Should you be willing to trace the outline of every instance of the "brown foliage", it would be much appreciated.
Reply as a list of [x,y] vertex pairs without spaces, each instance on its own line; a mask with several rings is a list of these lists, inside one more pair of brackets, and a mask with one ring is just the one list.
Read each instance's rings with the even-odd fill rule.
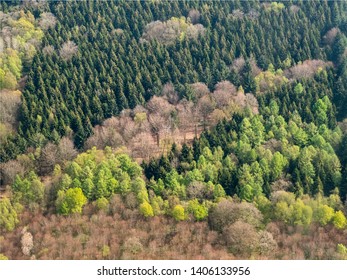
[[24,228],[22,231],[21,244],[22,253],[26,256],[30,256],[31,254],[31,250],[32,250],[34,246],[33,237],[31,233],[26,230],[28,229]]
[[175,105],[178,103],[179,99],[178,93],[176,92],[172,83],[167,83],[163,86],[162,93],[163,96],[170,104]]
[[337,35],[340,31],[339,28],[335,27],[331,29],[324,35],[324,37],[323,38],[325,43],[331,45],[333,44]]
[[198,82],[190,85],[194,94],[194,96],[198,99],[210,93],[210,91],[206,84],[199,82]]
[[194,25],[189,22],[187,22],[185,18],[171,18],[169,21],[163,22],[158,20],[150,23],[146,25],[144,32],[142,36],[141,41],[145,42],[146,41],[157,40],[161,43],[166,44],[170,44],[174,42],[178,38],[181,36],[182,32],[186,32],[187,37],[194,39],[205,32],[205,28],[200,24],[196,24]]
[[[226,251],[226,249],[218,245],[218,234],[209,230],[207,223],[184,222],[176,223],[171,218],[159,217],[143,220],[136,211],[124,208],[122,200],[117,200],[118,209],[110,204],[114,212],[110,217],[101,213],[79,216],[79,215],[67,217],[52,215],[43,216],[39,214],[35,216],[25,212],[22,218],[22,223],[27,225],[35,242],[29,251],[38,259],[229,259],[234,257]],[[1,247],[1,252],[11,259],[23,259],[31,257],[23,255],[21,243],[22,233],[18,229],[5,235],[6,242]],[[134,213],[129,215],[124,212]]]
[[[1,90],[0,93],[0,124],[2,123],[6,125],[12,130],[16,127],[16,123],[18,112],[19,107],[21,103],[21,95],[19,91],[15,91]],[[2,132],[1,134],[0,132],[0,138],[1,136]],[[1,137],[0,140],[1,142]]]
[[11,160],[7,162],[0,165],[1,183],[3,185],[10,185],[14,182],[16,175],[23,176],[25,172],[25,168],[19,161],[15,160]]
[[248,257],[256,250],[258,243],[258,234],[253,226],[249,224],[245,223],[241,221],[237,221],[232,224],[225,229],[223,233],[226,243],[230,250],[235,254],[244,256]]
[[199,22],[200,18],[200,12],[198,11],[199,10],[193,9],[189,11],[188,16],[188,17],[193,24],[197,24]]
[[66,41],[61,47],[59,51],[59,53],[60,57],[64,60],[68,60],[72,58],[78,51],[78,46],[72,41]]
[[40,16],[39,24],[42,29],[46,30],[55,26],[57,21],[55,17],[52,13],[50,13],[44,12],[46,13],[42,13]]
[[322,61],[323,60],[305,60],[305,61],[290,68],[285,70],[284,73],[287,78],[291,79],[295,79],[310,78],[314,76],[316,72],[320,69],[324,69],[332,65],[331,63]]
[[245,202],[240,203],[236,203],[225,199],[220,202],[210,211],[209,216],[209,223],[212,229],[222,232],[225,228],[231,224],[235,223],[236,221],[240,221],[245,222],[252,225],[256,227],[259,226],[263,218],[260,212],[253,204]]

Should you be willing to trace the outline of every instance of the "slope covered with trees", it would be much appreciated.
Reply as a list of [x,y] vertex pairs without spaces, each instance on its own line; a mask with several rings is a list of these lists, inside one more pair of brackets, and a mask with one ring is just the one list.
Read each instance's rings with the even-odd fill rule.
[[347,165],[347,1],[288,1],[284,2],[244,1],[120,1],[67,1],[1,3],[2,13],[0,83],[1,105],[5,114],[1,117],[0,152],[0,259],[148,259],[152,258],[185,259],[229,259],[246,258],[269,259],[347,259],[346,219]]
[[[267,70],[271,63],[276,69],[285,68],[307,59],[326,59],[328,54],[321,49],[322,36],[331,28],[343,23],[345,2],[328,2],[302,3],[300,7],[288,2],[286,6],[246,1],[230,1],[208,5],[194,1],[173,2],[167,1],[116,1],[81,3],[75,1],[66,3],[49,3],[47,9],[57,17],[57,23],[54,29],[47,32],[43,39],[43,49],[34,58],[23,95],[17,145],[12,144],[11,138],[5,144],[0,157],[5,160],[16,155],[28,146],[35,145],[45,139],[56,141],[62,136],[74,133],[74,142],[80,149],[87,137],[91,135],[92,126],[126,108],[133,108],[161,91],[162,85],[170,81],[175,85],[181,97],[191,98],[186,88],[187,84],[204,81],[211,90],[217,82],[228,79],[237,86],[242,85],[247,93],[255,91],[256,85],[251,73],[253,69],[250,64],[241,65],[234,63],[236,58],[254,58],[260,68]],[[157,38],[164,28],[173,30],[180,28],[173,24],[151,29],[148,25],[158,21],[178,22],[179,17],[187,17],[183,21],[191,21],[202,26],[205,31],[195,36],[178,36],[168,30],[166,40],[172,41],[170,45],[163,43]],[[147,35],[150,29],[155,36]]]

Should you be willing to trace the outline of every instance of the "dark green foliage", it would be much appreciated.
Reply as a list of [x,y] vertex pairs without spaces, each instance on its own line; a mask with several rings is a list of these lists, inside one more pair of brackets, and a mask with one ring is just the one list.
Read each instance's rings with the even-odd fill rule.
[[[250,3],[246,1],[214,1],[208,4],[198,1],[182,1],[178,4],[173,1],[95,1],[91,4],[83,1],[69,2],[54,2],[49,2],[48,8],[56,17],[58,21],[54,29],[49,29],[43,39],[43,47],[52,45],[56,51],[52,54],[47,54],[43,51],[37,53],[33,60],[23,95],[23,104],[20,111],[19,138],[29,139],[19,147],[11,145],[12,139],[7,140],[6,148],[1,149],[0,156],[2,161],[12,158],[30,145],[37,133],[43,134],[47,139],[56,141],[58,136],[68,135],[73,131],[77,148],[83,147],[84,142],[91,133],[91,126],[101,123],[104,119],[117,114],[123,109],[141,104],[155,94],[160,94],[163,84],[172,81],[182,97],[191,98],[187,84],[199,81],[204,82],[212,89],[218,81],[229,79],[238,86],[242,84],[246,92],[255,92],[255,85],[249,59],[242,71],[238,73],[229,69],[234,59],[240,57],[249,58],[253,57],[263,69],[267,69],[270,63],[278,69],[289,56],[294,64],[307,59],[325,59],[326,55],[319,44],[322,32],[341,22],[342,29],[346,6],[341,2],[322,2],[301,2],[298,13],[291,11],[289,2],[281,9],[268,9],[257,1]],[[164,45],[154,41],[142,43],[141,37],[147,24],[157,20],[165,21],[173,17],[187,16],[193,7],[201,12],[200,23],[207,29],[204,34],[193,40],[184,39],[170,45]],[[78,51],[72,58],[63,60],[59,54],[62,45],[69,40],[77,45]],[[344,79],[337,84],[341,96],[345,96]],[[239,9],[245,14],[241,17],[236,17],[232,12]],[[280,107],[289,112],[294,110],[288,103]],[[304,104],[297,104],[299,113],[305,110]],[[309,110],[306,114],[308,119],[312,117]],[[5,1],[2,7],[6,10],[8,6]],[[341,49],[342,42],[334,48]]]
[[[299,195],[306,193],[312,195],[320,193],[328,195],[337,187],[345,194],[344,185],[341,179],[341,163],[333,148],[336,143],[342,143],[342,134],[339,129],[329,130],[326,124],[322,123],[317,126],[313,123],[303,122],[297,114],[292,114],[287,123],[282,116],[271,115],[264,118],[259,115],[241,117],[236,115],[232,121],[220,123],[209,132],[204,132],[199,139],[194,141],[194,158],[191,154],[191,148],[183,146],[181,153],[170,159],[164,156],[159,160],[155,160],[143,165],[147,178],[165,178],[172,173],[172,169],[179,163],[177,170],[185,178],[189,178],[194,171],[199,170],[205,176],[194,180],[209,182],[222,185],[229,196],[236,194],[247,201],[252,201],[261,194],[270,195],[271,191],[286,190],[286,186],[291,186],[290,190]],[[212,172],[216,167],[217,176],[210,176],[206,171]],[[222,158],[217,160],[217,155],[221,151]],[[271,111],[267,106],[263,111]],[[323,103],[325,98],[319,100]],[[208,165],[209,161],[214,165]],[[284,181],[290,181],[289,185]]]

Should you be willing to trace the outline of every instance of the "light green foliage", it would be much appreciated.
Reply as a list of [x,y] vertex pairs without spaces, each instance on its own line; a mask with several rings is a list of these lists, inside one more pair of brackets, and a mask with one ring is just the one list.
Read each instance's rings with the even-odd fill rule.
[[[30,61],[33,57],[43,36],[43,32],[37,26],[37,22],[30,12],[25,13],[21,11],[20,17],[16,19],[15,13],[8,13],[2,20],[2,28],[7,28],[11,30],[10,36],[11,40],[2,41],[4,49],[4,51],[0,52],[0,89],[6,88],[7,89],[15,89],[17,86],[17,82],[22,75],[23,64]],[[11,41],[10,45],[6,44]]]
[[98,210],[100,210],[107,211],[109,206],[109,202],[106,198],[102,197],[98,199],[95,202],[95,204]]
[[250,166],[247,164],[245,164],[240,168],[238,177],[239,181],[239,189],[238,194],[240,198],[249,202],[254,200],[253,199],[258,196],[261,195],[262,191],[263,180],[262,175],[262,171],[257,161]]
[[190,200],[188,204],[188,212],[193,214],[194,218],[198,221],[201,221],[207,218],[208,214],[208,209],[204,204],[200,204],[197,199],[193,199],[195,200]]
[[144,202],[140,205],[140,209],[139,209],[141,214],[146,217],[152,217],[154,216],[154,212],[152,207],[151,204],[150,204],[146,201]]
[[322,97],[324,98],[318,100],[314,105],[314,108],[315,120],[318,125],[327,124],[328,124],[328,115],[327,115],[332,109],[332,104],[328,97],[326,96]]
[[35,204],[33,203],[41,204],[43,201],[44,195],[44,191],[45,189],[43,184],[35,173],[35,172],[31,171],[28,176],[22,179],[17,175],[14,183],[12,186],[12,190],[14,195],[14,199],[19,202],[26,205]]
[[271,63],[268,70],[266,71],[261,72],[255,77],[255,81],[257,86],[257,90],[258,92],[262,92],[279,89],[278,88],[285,83],[288,83],[288,79],[283,75],[283,71],[275,71],[274,67]]
[[294,91],[296,94],[301,94],[304,90],[304,89],[301,83],[299,83],[295,86]]
[[304,204],[302,200],[298,199],[292,206],[291,204],[289,209],[290,215],[290,223],[294,225],[309,225],[311,222],[313,213],[312,208]]
[[153,190],[156,195],[161,195],[165,187],[163,180],[160,178],[156,181],[155,182],[154,178],[151,178],[149,183],[149,187]]
[[8,260],[8,257],[4,256],[6,255],[0,254],[0,260]]
[[277,219],[286,223],[289,223],[290,219],[290,210],[288,205],[285,201],[281,201],[277,203],[276,203],[274,207],[274,215],[275,219]]
[[327,225],[333,218],[334,216],[334,210],[330,207],[326,205],[319,205],[315,213],[315,220],[321,224],[323,226]]
[[132,161],[128,155],[122,154],[115,154],[108,150],[104,151],[93,149],[83,153],[79,154],[75,160],[67,164],[67,167],[62,175],[60,185],[62,190],[67,190],[72,187],[81,188],[85,196],[90,200],[96,200],[102,198],[108,199],[112,194],[117,193],[124,195],[132,191],[137,195],[139,202],[148,201],[148,195],[145,183],[141,177],[142,175],[142,169],[136,162]]
[[185,218],[185,211],[182,205],[177,205],[173,208],[172,213],[172,217],[177,221],[181,221],[185,220],[186,216]]
[[286,166],[287,165],[287,161],[283,155],[279,152],[275,152],[270,165],[272,175],[272,179],[273,181],[277,180],[280,176],[283,170]]
[[219,184],[215,184],[217,185],[214,185],[213,191],[213,195],[215,199],[222,198],[224,198],[226,195],[224,188]]
[[295,197],[292,193],[288,193],[283,191],[278,191],[271,196],[271,201],[273,205],[273,217],[276,219],[292,225],[302,225],[306,226],[310,225],[313,219],[313,210],[309,203],[311,201],[304,201],[300,199],[295,199]]
[[337,211],[334,215],[332,219],[334,226],[339,229],[342,229],[346,228],[347,224],[347,220],[345,216],[342,211]]
[[87,203],[87,199],[84,195],[81,188],[71,188],[66,191],[60,190],[58,193],[58,197],[56,201],[57,212],[63,215],[67,215],[77,213],[81,213],[82,211],[83,206]]
[[181,198],[185,198],[186,194],[185,190],[185,186],[181,183],[183,180],[181,175],[179,175],[177,171],[173,169],[170,173],[169,172],[165,178],[165,185],[170,191],[173,195],[176,195],[180,197]]
[[341,257],[341,259],[346,260],[347,260],[347,250],[346,246],[342,244],[338,244],[337,247],[337,251]]
[[16,209],[13,206],[8,198],[4,198],[0,199],[0,232],[4,230],[8,231],[12,231],[15,227],[18,222],[19,222]]
[[161,198],[163,197],[157,196],[155,196],[151,198],[151,204],[153,211],[154,215],[159,215],[164,213],[164,208],[166,207],[165,205],[165,201]]
[[285,8],[284,4],[280,2],[272,2],[271,5],[271,10],[277,12],[278,12],[283,9]]
[[103,259],[104,258],[105,258],[109,257],[110,253],[110,247],[107,245],[103,245],[101,251]]

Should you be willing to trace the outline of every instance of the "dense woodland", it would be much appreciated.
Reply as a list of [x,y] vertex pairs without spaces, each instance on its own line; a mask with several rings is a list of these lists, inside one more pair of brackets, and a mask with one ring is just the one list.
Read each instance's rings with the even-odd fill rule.
[[347,1],[287,1],[283,2],[259,1],[121,1],[23,1],[1,2],[0,77],[0,259],[347,259]]

